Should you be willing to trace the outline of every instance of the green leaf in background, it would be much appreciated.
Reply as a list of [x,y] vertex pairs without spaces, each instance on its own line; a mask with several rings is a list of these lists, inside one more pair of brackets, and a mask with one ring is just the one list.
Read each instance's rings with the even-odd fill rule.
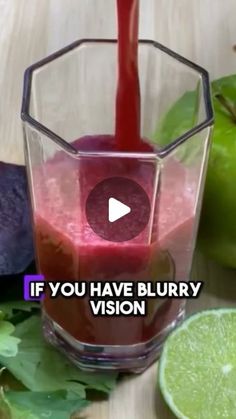
[[[33,315],[41,307],[37,304],[18,301],[0,304],[0,363],[3,367],[0,382],[0,419],[69,419],[70,415],[90,404],[86,399],[86,390],[91,389],[101,391],[108,394],[115,386],[117,374],[101,373],[88,373],[81,371],[56,350],[45,342],[42,335],[42,325],[40,315]],[[2,319],[15,321],[15,327],[11,322]],[[19,322],[23,315],[24,321]]]
[[0,303],[0,312],[2,312],[4,314],[4,318],[6,318],[11,321],[11,319],[14,315],[14,313],[19,312],[17,311],[30,312],[33,310],[31,309],[40,309],[40,305],[39,304],[34,302],[20,301],[9,301],[11,302],[6,302]]
[[61,354],[56,350],[45,342],[42,336],[41,327],[41,320],[39,316],[32,316],[23,322],[17,325],[15,331],[15,336],[21,340],[18,352],[16,356],[7,358],[0,355],[0,364],[5,367],[20,381],[29,389],[33,391],[53,392],[59,390],[65,390],[69,392],[73,392],[77,398],[85,399],[85,390],[89,388],[109,393],[115,385],[117,374],[99,373],[87,373],[82,371],[77,368]]
[[[71,398],[69,394],[65,391],[59,391],[51,393],[41,392],[29,392],[7,392],[5,395],[5,399],[8,401],[9,405],[27,411],[32,412],[31,414],[36,415],[31,418],[44,419],[67,419],[75,412],[80,410],[88,405],[88,402],[85,400]],[[28,419],[31,419],[30,415]]]
[[0,321],[0,356],[9,357],[15,357],[17,353],[18,349],[18,344],[20,343],[20,339],[12,335],[15,329],[13,325],[9,322],[1,320]]
[[3,419],[11,419],[10,413],[10,409],[9,405],[4,396],[3,391],[4,390],[0,389],[0,418]]
[[20,409],[12,405],[11,404],[7,399],[4,394],[3,389],[0,389],[0,418],[3,419],[39,419],[39,418],[27,410],[23,409],[20,408]]
[[18,301],[9,301],[11,302],[6,302],[0,303],[0,319],[3,319],[9,321],[14,325],[16,325],[29,317],[34,313],[35,313],[39,312],[40,308],[40,304],[34,302]]

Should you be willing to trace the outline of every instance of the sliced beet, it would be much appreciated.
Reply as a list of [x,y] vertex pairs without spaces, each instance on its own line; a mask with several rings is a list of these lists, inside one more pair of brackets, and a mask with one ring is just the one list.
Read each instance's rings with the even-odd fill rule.
[[27,183],[26,170],[24,166],[21,166],[0,162],[0,275],[12,275],[24,271],[34,258],[34,252],[32,234],[32,228]]

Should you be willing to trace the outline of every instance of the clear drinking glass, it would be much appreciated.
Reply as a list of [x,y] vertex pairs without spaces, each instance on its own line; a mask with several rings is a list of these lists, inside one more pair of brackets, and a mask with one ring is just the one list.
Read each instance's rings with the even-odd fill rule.
[[[27,69],[25,74],[22,116],[24,123],[25,151],[33,214],[38,271],[48,280],[61,281],[188,281],[191,267],[201,205],[209,147],[210,132],[213,120],[210,98],[208,75],[206,71],[153,41],[139,41],[139,65],[142,106],[142,138],[152,144],[154,151],[139,153],[123,153],[115,151],[114,146],[116,88],[117,84],[117,42],[113,40],[80,40]],[[92,314],[88,298],[60,298],[52,299],[47,295],[42,304],[44,334],[47,340],[63,352],[79,367],[91,370],[109,369],[138,372],[143,370],[157,358],[162,344],[168,333],[183,319],[185,304],[183,299],[148,299],[146,316],[120,316],[96,317]],[[86,207],[89,194],[98,183],[111,178],[123,178],[135,181],[145,192],[150,202],[150,214],[148,220],[139,233],[125,240],[107,239],[96,233],[87,220]],[[98,202],[96,210],[98,215],[103,204]],[[122,190],[118,198],[122,201]]]

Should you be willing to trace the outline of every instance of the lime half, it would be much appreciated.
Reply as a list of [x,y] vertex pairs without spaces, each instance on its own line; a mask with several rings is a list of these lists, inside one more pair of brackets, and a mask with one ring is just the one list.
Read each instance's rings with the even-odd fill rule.
[[160,388],[164,398],[170,408],[177,418],[186,419],[236,419],[236,309],[214,309],[198,313],[190,317],[170,335],[164,346],[159,365],[159,378]]

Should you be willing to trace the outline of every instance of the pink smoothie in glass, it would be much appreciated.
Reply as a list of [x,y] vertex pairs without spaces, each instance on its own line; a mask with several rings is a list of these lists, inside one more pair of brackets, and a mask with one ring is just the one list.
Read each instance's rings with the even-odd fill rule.
[[[35,217],[36,241],[39,269],[47,280],[72,281],[140,281],[188,280],[192,253],[194,206],[196,193],[184,167],[174,159],[169,159],[162,168],[157,198],[158,205],[153,216],[154,222],[151,229],[152,236],[148,238],[147,230],[150,226],[132,240],[118,243],[104,240],[95,234],[87,222],[85,211],[86,200],[91,190],[102,180],[110,177],[121,176],[134,180],[144,188],[151,202],[157,167],[152,163],[143,164],[137,159],[128,164],[125,158],[116,158],[115,162],[111,159],[102,157],[73,159],[60,151],[40,169],[35,172],[36,193],[37,199]],[[99,345],[131,345],[147,341],[157,335],[176,318],[183,302],[177,299],[167,300],[153,300],[148,303],[148,314],[144,317],[94,317],[87,298],[61,298],[51,299],[47,295],[43,306],[48,316],[72,336],[80,342]],[[114,146],[113,137],[105,136],[85,137],[72,144],[80,150],[112,151]],[[144,148],[150,149],[148,144],[144,142]]]

